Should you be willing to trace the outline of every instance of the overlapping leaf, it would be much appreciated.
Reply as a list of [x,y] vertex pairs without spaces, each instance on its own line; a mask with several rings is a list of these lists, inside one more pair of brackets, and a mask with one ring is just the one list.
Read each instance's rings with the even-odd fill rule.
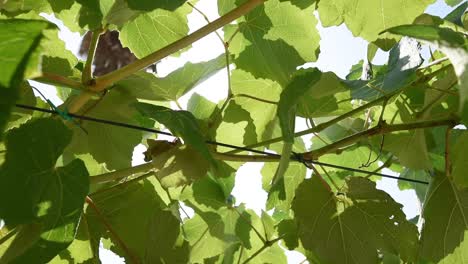
[[[109,170],[131,167],[131,161],[134,147],[140,143],[142,139],[142,132],[133,129],[111,126],[89,121],[84,121],[80,124],[87,132],[87,134],[73,122],[68,125],[76,132],[72,142],[65,152],[76,154],[84,154],[89,152],[97,162],[106,164]],[[119,91],[113,90],[107,94],[99,101],[92,101],[85,105],[83,109],[89,109],[86,115],[91,117],[123,123],[138,125],[135,119],[140,115],[131,105],[137,102],[135,98]]]
[[23,78],[31,77],[37,70],[37,65],[31,65],[39,60],[35,51],[39,44],[39,42],[43,36],[42,31],[51,25],[47,22],[41,21],[13,20],[0,20],[0,64],[2,65],[0,69],[0,139],[8,119],[11,108],[17,99],[19,93],[18,89]]
[[198,84],[210,77],[225,66],[226,61],[223,55],[205,62],[195,63],[187,63],[181,68],[171,73],[167,76],[162,78],[157,78],[154,74],[145,72],[138,72],[130,76],[123,80],[118,82],[119,86],[130,94],[131,94],[140,99],[160,101],[176,100],[192,89]]
[[[19,263],[38,262],[46,262],[68,246],[73,241],[83,207],[84,199],[88,192],[88,174],[82,160],[75,160],[63,167],[55,168],[55,163],[71,139],[72,133],[64,126],[60,120],[48,119],[37,119],[29,122],[16,129],[11,130],[6,138],[7,146],[7,154],[4,163],[0,169],[0,179],[2,190],[0,194],[1,201],[0,208],[0,216],[8,224],[13,226],[17,224],[39,224],[39,231],[29,235],[31,241],[30,245],[26,245],[21,255],[15,260]],[[17,166],[19,161],[23,166]]]
[[373,41],[377,39],[379,33],[388,28],[399,25],[411,23],[419,15],[424,12],[427,6],[433,2],[432,0],[420,0],[416,1],[396,0],[384,0],[380,1],[366,0],[333,0],[329,1],[323,1],[319,2],[318,7],[321,23],[326,27],[337,25],[345,23],[354,36],[359,36],[369,41]]
[[[463,113],[467,112],[464,108],[468,107],[468,87],[468,44],[467,46],[468,41],[462,33],[456,32],[448,28],[435,25],[404,25],[388,29],[387,32],[395,34],[409,36],[429,43],[433,45],[445,54],[450,60],[454,68],[459,81],[460,89],[460,109]],[[462,117],[466,123],[468,121],[468,117],[464,114]]]
[[[277,0],[268,1],[262,6],[258,7],[245,16],[245,21],[239,24],[241,34],[237,34],[233,40],[233,45],[238,48],[230,50],[238,56],[235,61],[236,66],[241,69],[252,73],[254,77],[270,79],[275,81],[284,87],[291,80],[291,76],[297,67],[308,61],[312,61],[317,59],[319,38],[318,33],[315,28],[316,21],[310,9],[302,10],[287,2],[280,2]],[[228,39],[232,34],[226,34]]]
[[[189,30],[186,16],[193,10],[189,5],[184,5],[173,11],[169,11],[161,9],[157,9],[151,12],[145,13],[140,15],[132,21],[125,24],[120,31],[120,39],[124,47],[128,47],[135,55],[136,57],[141,58],[148,55],[157,50],[187,35]],[[166,4],[172,2],[174,1],[167,1]]]
[[198,124],[194,116],[189,111],[175,111],[164,107],[143,103],[139,103],[134,106],[144,115],[155,120],[164,125],[176,136],[181,136],[184,142],[192,147],[201,154],[205,158],[213,164],[214,160],[206,144],[203,136],[200,131]]
[[441,172],[437,172],[429,188],[425,204],[423,210],[424,223],[421,235],[420,260],[442,263],[463,263],[467,260],[468,245],[467,241],[468,229],[468,191],[465,189],[459,189],[455,186],[454,182]]
[[[164,210],[165,206],[155,189],[152,179],[126,184],[109,191],[104,191],[92,196],[93,201],[100,212],[100,214],[96,212],[93,208],[88,207],[86,215],[92,225],[100,227],[100,237],[109,238],[115,243],[110,247],[116,253],[126,258],[127,261],[135,261],[134,257],[145,263],[185,263],[187,259],[188,253],[187,243],[182,240],[179,245],[180,224],[176,216],[169,210]],[[107,221],[132,254],[134,256],[128,256],[126,250],[121,248],[120,242],[116,241],[115,235],[106,233],[106,227],[102,226],[102,221]]]
[[386,193],[375,188],[375,183],[363,178],[350,178],[347,182],[348,189],[344,195],[336,196],[325,187],[318,177],[312,177],[312,179],[304,181],[298,188],[293,206],[294,213],[299,224],[299,236],[305,249],[312,251],[319,257],[320,261],[332,263],[377,263],[379,258],[379,251],[389,252],[400,256],[403,260],[414,261],[416,257],[418,236],[416,226],[407,221],[401,209],[401,205],[397,203]]

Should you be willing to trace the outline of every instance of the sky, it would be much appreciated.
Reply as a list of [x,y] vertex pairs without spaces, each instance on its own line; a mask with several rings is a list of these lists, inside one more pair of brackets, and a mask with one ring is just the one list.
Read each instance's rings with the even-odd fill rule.
[[[367,48],[367,42],[360,38],[355,38],[345,25],[323,28],[319,23],[318,28],[321,37],[320,46],[321,50],[318,62],[308,63],[303,67],[316,67],[323,71],[332,71],[342,78],[346,76],[351,66],[366,58]],[[260,171],[264,163],[246,163],[236,173],[236,183],[232,194],[236,197],[236,204],[244,203],[246,207],[252,209],[258,213],[265,209],[267,194],[262,188]],[[170,57],[162,60],[157,66],[157,71],[159,75],[163,76],[180,67],[187,61],[194,62],[205,61],[214,58],[225,51],[223,46],[214,33],[193,44],[191,49],[184,53],[179,57]],[[180,104],[185,108],[191,95],[195,92],[216,103],[227,96],[227,84],[226,71],[222,70],[199,85],[179,100]],[[415,192],[411,190],[400,191],[395,180],[385,178],[377,182],[377,187],[389,193],[395,200],[403,205],[403,210],[408,219],[418,215],[420,210]],[[57,23],[61,30],[59,34],[60,38],[64,40],[67,48],[77,56],[81,38],[79,34],[71,32],[59,22]],[[217,7],[214,0],[201,0],[195,5],[206,14],[211,21],[217,18]],[[453,9],[440,0],[427,8],[426,13],[443,17]],[[200,14],[195,11],[188,16],[191,33],[207,23]],[[62,101],[56,96],[55,88],[33,82],[33,85],[42,90],[50,100],[59,105]],[[104,263],[124,263],[122,259],[110,252],[101,248],[101,258]],[[146,150],[142,144],[135,148],[133,160],[133,165],[144,163],[142,153]],[[293,252],[287,252],[288,263],[299,263],[306,258],[299,253]],[[388,54],[379,50],[373,61],[374,64],[385,64],[388,58]],[[299,118],[296,122],[296,131],[307,129],[303,119]],[[310,135],[303,138],[306,146],[310,146]],[[384,169],[383,173],[398,175],[391,171]],[[425,48],[422,56],[427,56],[429,50]],[[52,16],[44,15],[48,19],[57,22]],[[222,30],[218,30],[218,34],[223,34]]]

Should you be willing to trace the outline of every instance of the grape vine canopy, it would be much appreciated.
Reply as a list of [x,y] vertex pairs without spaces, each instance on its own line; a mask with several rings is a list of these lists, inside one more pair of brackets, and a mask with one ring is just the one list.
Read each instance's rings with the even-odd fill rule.
[[[174,0],[7,0],[0,2],[0,196],[0,263],[100,263],[99,252],[104,246],[131,263],[287,263],[285,248],[302,253],[310,263],[468,263],[468,131],[468,28],[467,1],[445,0],[454,10],[443,19],[423,13],[433,0],[217,0],[219,17],[189,34],[187,14],[204,11],[195,7],[196,1]],[[345,78],[317,69],[299,67],[318,60],[320,53],[319,19],[324,28],[344,24],[354,35],[368,41],[368,54]],[[268,192],[266,211],[259,214],[236,201],[232,194],[237,169],[246,162],[264,162],[262,173],[263,189]],[[187,64],[164,77],[144,69],[169,56],[176,56],[189,49],[193,43],[216,31],[226,54],[207,61]],[[118,31],[120,42],[136,56],[129,64],[102,75],[93,74],[93,59],[99,55],[99,37],[109,31]],[[400,189],[414,189],[421,205],[421,216],[407,220],[400,204],[385,192],[376,188],[376,181],[389,176],[382,171],[385,167],[397,172]],[[195,93],[190,98],[187,109],[174,110],[167,107],[218,71],[224,71],[229,82],[226,97],[216,104]],[[87,59],[83,62],[75,57],[58,37],[58,28],[43,17],[42,13],[53,14],[71,30],[81,33],[92,32]],[[64,104],[56,106],[45,98],[35,96],[30,80],[55,86]],[[138,143],[147,146],[144,164],[132,167],[132,154]],[[373,65],[372,61],[378,49],[390,52],[387,65]],[[296,117],[305,118],[310,126],[306,131],[296,131]],[[421,46],[430,46],[430,58],[422,59]],[[175,136],[173,141],[157,139],[160,132]],[[185,205],[194,211],[192,218],[183,214]],[[303,135],[313,135],[311,144],[304,144]],[[306,177],[307,169],[312,170],[312,177]]]

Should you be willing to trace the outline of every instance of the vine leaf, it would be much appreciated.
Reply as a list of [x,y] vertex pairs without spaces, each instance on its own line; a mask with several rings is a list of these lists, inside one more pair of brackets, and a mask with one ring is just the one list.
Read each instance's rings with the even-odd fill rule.
[[418,243],[418,234],[416,226],[407,221],[404,214],[401,210],[401,205],[397,203],[386,193],[375,188],[375,183],[367,179],[355,177],[347,179],[347,190],[345,195],[334,196],[323,184],[318,177],[306,180],[299,186],[292,207],[298,222],[298,233],[304,248],[315,253],[321,261],[329,263],[378,263],[378,252],[380,251],[392,253],[398,255],[405,261],[415,261]]
[[[250,72],[257,78],[265,78],[275,81],[284,87],[288,84],[291,79],[291,75],[295,72],[297,67],[310,60],[316,60],[318,47],[318,33],[309,25],[316,23],[312,13],[307,10],[302,10],[286,2],[280,3],[276,0],[265,2],[264,6],[260,6],[244,16],[246,22],[241,22],[239,26],[241,34],[237,34],[233,40],[233,49],[231,52],[237,56],[235,60],[237,68]],[[297,41],[296,35],[291,34],[290,28],[293,28],[303,36],[304,32],[308,35],[306,40]],[[232,31],[228,27],[225,31]],[[228,32],[227,37],[233,33]],[[282,12],[277,12],[279,7]]]
[[201,154],[206,159],[214,164],[216,164],[206,144],[203,136],[200,131],[200,129],[195,117],[189,111],[175,111],[165,107],[153,105],[145,103],[138,103],[134,105],[138,111],[145,116],[153,119],[167,127],[175,136],[179,136],[183,139],[185,143],[191,146]]
[[368,101],[374,100],[382,96],[406,86],[416,79],[416,69],[422,64],[423,60],[421,56],[418,42],[409,38],[402,38],[398,44],[390,50],[388,64],[385,68],[376,69],[375,77],[370,80],[357,80],[345,81],[352,89],[351,94],[353,99],[362,99]]
[[[426,9],[428,5],[434,2],[431,0],[411,1],[401,0],[390,1],[354,0],[349,1],[335,0],[330,1],[321,1],[318,5],[318,9],[322,25],[326,27],[339,25],[344,22],[353,34],[355,36],[359,36],[371,42],[376,40],[380,32],[388,28],[404,24],[412,23],[414,19]],[[391,38],[389,36],[385,36],[385,39]]]
[[11,109],[18,98],[19,94],[18,90],[23,79],[35,75],[37,71],[37,65],[33,65],[38,61],[38,53],[34,51],[38,48],[40,41],[43,37],[42,32],[52,24],[43,21],[25,20],[18,20],[0,20],[0,63],[2,66],[0,70],[0,140],[1,140],[5,126],[10,116]]
[[[82,121],[81,126],[89,133],[86,134],[78,127],[73,123],[69,126],[75,131],[72,143],[66,150],[67,153],[80,154],[90,153],[97,162],[106,164],[107,169],[111,170],[131,167],[131,163],[134,147],[140,143],[142,139],[142,132],[127,128],[123,128],[87,121]],[[83,109],[90,109],[86,115],[96,118],[135,125],[139,125],[135,120],[140,114],[131,106],[138,101],[135,98],[117,89],[108,92],[100,101],[92,101],[85,105]]]
[[460,110],[463,114],[462,119],[466,124],[468,121],[468,46],[468,41],[462,33],[454,31],[448,28],[442,27],[435,25],[404,25],[388,29],[385,31],[395,34],[407,36],[424,41],[436,46],[441,51],[449,58],[455,70],[460,88]]
[[207,175],[211,164],[199,152],[188,146],[182,145],[175,148],[173,148],[163,153],[156,153],[152,160],[154,167],[158,171],[154,174],[160,181],[162,186],[166,188],[186,185],[193,181],[202,178]]
[[452,181],[440,172],[436,172],[436,176],[433,179],[429,188],[423,210],[423,216],[425,220],[421,235],[420,259],[423,260],[440,263],[464,263],[468,257],[468,244],[467,240],[468,232],[468,193],[467,189],[458,189]]
[[[301,97],[303,97],[305,93],[319,81],[322,73],[317,69],[313,68],[313,69],[302,70],[297,73],[294,78],[283,91],[280,96],[280,100],[278,104],[278,109],[277,113],[281,127],[284,144],[281,153],[281,158],[274,176],[272,182],[275,186],[280,181],[284,186],[284,175],[288,168],[294,140],[295,124],[295,118],[297,105]],[[283,191],[285,186],[281,187]]]
[[455,143],[452,147],[451,155],[450,156],[452,160],[452,172],[451,174],[454,182],[460,190],[468,187],[468,178],[466,174],[466,164],[468,164],[468,155],[466,155],[466,151],[468,148],[468,134],[465,130],[461,135],[459,135]]
[[[123,47],[127,47],[134,53],[137,58],[145,57],[153,52],[162,48],[187,35],[189,31],[187,16],[192,10],[191,6],[184,5],[173,11],[159,9],[146,13],[141,14],[133,20],[123,25],[119,37],[122,43]],[[160,1],[154,1],[152,2],[144,2],[147,3],[160,3]]]
[[[180,236],[180,223],[177,217],[169,210],[165,210],[165,205],[156,191],[155,183],[156,179],[152,179],[126,184],[119,188],[115,188],[109,191],[99,192],[91,197],[95,204],[103,215],[97,215],[95,211],[88,207],[86,215],[91,225],[101,227],[96,231],[102,238],[109,238],[115,242],[115,237],[107,232],[102,224],[102,216],[108,223],[131,252],[144,263],[187,263],[188,252],[187,243]],[[126,258],[127,261],[132,261],[119,246],[118,244],[114,243],[109,248],[114,252]]]
[[154,1],[150,2],[143,0],[125,0],[128,4],[128,5],[131,9],[147,11],[151,11],[155,9],[161,9],[173,11],[186,2],[188,0],[184,0],[162,1]]
[[319,81],[322,74],[318,69],[312,68],[314,69],[299,70],[296,74],[293,79],[282,92],[280,98],[278,105],[278,110],[277,114],[279,118],[283,137],[285,142],[294,142],[295,115],[296,111],[296,107],[301,98]]
[[200,83],[210,77],[226,65],[226,61],[223,55],[208,61],[197,63],[187,63],[181,68],[176,70],[165,77],[161,78],[156,77],[154,74],[141,71],[136,73],[117,83],[119,87],[123,89],[128,93],[140,99],[159,101],[173,101],[177,100],[182,96],[194,88]]
[[68,247],[68,248],[62,251],[53,259],[48,263],[53,264],[80,263],[86,263],[86,261],[93,263],[100,263],[98,252],[99,248],[99,237],[94,237],[95,233],[92,233],[91,229],[88,225],[88,221],[85,216],[81,218],[76,234],[75,239]]
[[297,114],[302,117],[307,118],[315,117],[334,116],[342,114],[352,110],[351,99],[350,95],[351,91],[349,86],[332,72],[323,72],[318,82],[311,84],[306,93],[301,97],[297,107]]
[[[57,160],[71,139],[72,134],[60,120],[48,119],[35,119],[18,128],[10,130],[6,138],[7,146],[7,154],[4,163],[0,169],[0,185],[2,189],[0,193],[0,216],[8,225],[29,224],[40,224],[40,233],[36,236],[30,234],[34,242],[15,260],[19,263],[47,262],[64,249],[74,240],[75,234],[81,215],[84,199],[88,192],[89,186],[88,173],[84,164],[81,160],[74,160],[64,167],[54,168]],[[23,165],[18,167],[18,161]]]

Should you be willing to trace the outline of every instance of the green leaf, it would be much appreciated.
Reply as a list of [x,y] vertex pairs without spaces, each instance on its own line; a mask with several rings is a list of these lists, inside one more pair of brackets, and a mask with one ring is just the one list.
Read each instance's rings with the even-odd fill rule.
[[167,127],[174,135],[182,137],[185,143],[191,146],[210,162],[214,163],[214,160],[206,144],[203,136],[200,132],[199,126],[194,116],[189,111],[174,111],[168,108],[144,103],[135,104],[137,110],[145,116],[153,119]]
[[214,59],[205,62],[195,63],[187,63],[181,68],[176,70],[165,77],[161,78],[156,77],[154,74],[140,71],[117,83],[122,89],[140,99],[159,101],[175,101],[188,92],[221,69],[225,67],[226,61],[223,54],[222,55]]
[[42,37],[42,31],[51,25],[47,22],[43,21],[25,20],[15,20],[0,20],[0,65],[2,65],[0,69],[0,140],[1,140],[4,128],[9,118],[11,109],[18,98],[19,94],[18,90],[22,80],[28,78],[37,71],[37,65],[31,65],[31,63],[37,62],[38,58],[36,50]]
[[321,72],[314,68],[312,69],[302,70],[297,73],[294,78],[281,94],[279,103],[278,104],[278,115],[280,122],[282,132],[285,142],[293,142],[294,138],[295,118],[296,106],[300,100],[308,90],[313,88],[315,84],[319,81],[321,76]]
[[306,174],[306,167],[300,163],[295,162],[289,164],[288,168],[284,174],[284,194],[277,190],[271,188],[270,183],[276,170],[277,164],[273,163],[265,163],[264,167],[262,168],[261,173],[263,176],[262,181],[263,189],[269,192],[266,208],[269,210],[274,208],[285,211],[289,210],[294,199],[296,190],[299,185],[304,181]]
[[375,188],[375,183],[367,179],[354,177],[347,180],[347,189],[345,194],[336,196],[325,187],[318,177],[312,177],[312,179],[304,181],[298,188],[295,201],[293,203],[293,208],[298,224],[299,236],[304,248],[315,253],[322,263],[377,263],[379,258],[379,251],[388,252],[398,255],[405,261],[414,261],[416,257],[418,236],[416,226],[407,221],[404,214],[401,210],[401,205],[397,203],[386,193]]
[[[144,263],[186,263],[188,254],[188,250],[186,242],[179,243],[180,229],[180,223],[177,218],[169,211],[163,209],[165,206],[161,199],[155,190],[154,179],[126,184],[120,188],[115,188],[111,190],[97,193],[91,197],[95,204],[102,214],[100,217],[92,208],[88,207],[87,212],[87,217],[93,225],[101,225],[102,218],[105,218],[128,248],[128,250]],[[113,244],[110,249],[124,258],[128,261],[133,261],[117,244]],[[100,233],[101,237],[108,238],[114,241],[115,237],[111,235],[102,228]]]
[[463,1],[461,0],[445,0],[445,1],[449,6],[453,7],[457,5]]
[[[161,9],[157,9],[151,12],[141,14],[133,20],[123,25],[119,37],[122,43],[123,47],[127,47],[134,53],[137,58],[142,58],[156,51],[187,35],[189,31],[187,16],[192,10],[191,6],[183,5],[174,11],[170,11]],[[160,1],[153,1],[153,3],[160,3]]]
[[194,93],[190,98],[187,104],[187,110],[193,114],[198,120],[203,120],[208,121],[211,116],[215,110],[216,108],[216,104],[212,102],[198,93]]
[[437,263],[462,263],[467,259],[468,245],[467,241],[468,217],[468,193],[467,189],[459,190],[454,183],[442,173],[436,171],[436,175],[431,183],[423,210],[423,216],[425,221],[422,229],[420,247],[420,259]]
[[429,159],[425,137],[424,130],[419,129],[414,131],[398,133],[386,134],[384,142],[383,149],[389,151],[399,158],[399,160],[403,166],[413,169],[419,170],[422,169],[429,169],[433,167]]
[[365,0],[332,0],[330,1],[323,1],[319,2],[318,9],[322,25],[326,27],[338,25],[345,23],[354,36],[359,36],[368,41],[373,41],[377,39],[380,32],[388,28],[399,25],[411,23],[419,15],[424,12],[428,5],[434,2],[431,0],[410,1],[402,0],[385,0],[381,1]]
[[375,77],[369,81],[364,80],[354,81],[348,81],[347,84],[353,87],[351,94],[354,99],[363,99],[367,101],[374,100],[382,96],[402,88],[406,86],[416,79],[415,71],[423,62],[420,52],[420,48],[418,42],[409,38],[402,38],[398,44],[390,50],[390,53],[387,67],[377,72]]
[[225,253],[230,246],[240,244],[242,240],[239,236],[248,233],[251,228],[248,222],[241,218],[240,214],[244,215],[245,218],[247,213],[243,212],[243,208],[230,208],[224,207],[215,212],[197,212],[196,216],[186,221],[183,226],[187,239],[191,246],[190,261],[193,263],[203,263],[203,260],[212,257]]
[[[98,163],[105,163],[108,170],[120,169],[130,167],[134,148],[142,141],[142,132],[133,129],[111,126],[95,122],[83,121],[80,125],[89,133],[87,134],[75,124],[72,121],[69,125],[74,131],[75,135],[72,142],[66,151],[67,153],[80,154],[85,154],[89,152]],[[86,115],[91,117],[135,125],[139,124],[134,120],[139,114],[132,105],[138,101],[133,97],[121,92],[117,88],[108,93],[99,101],[92,101],[85,105],[83,109],[90,109]]]
[[[258,7],[244,16],[246,22],[241,22],[239,26],[241,34],[237,34],[233,40],[233,47],[232,53],[238,55],[235,61],[237,68],[250,72],[256,78],[266,78],[277,82],[284,87],[290,80],[297,67],[303,64],[307,61],[316,60],[319,40],[318,34],[314,26],[316,22],[311,10],[301,10],[287,2],[283,2],[279,3],[278,0],[267,1],[263,6]],[[230,34],[227,31],[226,38],[230,38]],[[304,33],[308,37],[303,39]],[[298,40],[297,33],[301,36]]]
[[320,80],[315,83],[311,83],[304,95],[300,97],[297,107],[297,115],[305,118],[329,116],[334,116],[342,114],[352,110],[350,90],[346,83],[338,77],[332,72],[321,73]]
[[[421,203],[421,204],[425,202],[426,195],[428,188],[428,186],[424,184],[417,183],[405,181],[399,181],[398,183],[398,187],[402,190],[412,189],[415,191],[418,198]],[[400,177],[404,178],[417,180],[430,182],[431,178],[430,174],[426,171],[422,170],[414,170],[406,168],[400,175]]]
[[223,142],[228,142],[238,145],[249,145],[261,141],[268,124],[274,120],[276,116],[276,104],[262,102],[245,96],[248,96],[263,99],[273,102],[277,102],[282,89],[277,83],[267,79],[257,79],[251,74],[242,70],[236,69],[231,72],[231,87],[233,98],[225,110],[222,121],[216,129],[216,140]]
[[[449,58],[455,70],[460,88],[460,112],[464,111],[463,106],[464,108],[468,100],[468,41],[462,33],[456,32],[450,29],[431,25],[404,25],[388,29],[386,31],[394,34],[403,35],[429,42],[434,45]],[[463,121],[468,123],[468,116],[463,116]]]
[[95,238],[88,225],[88,221],[86,216],[81,218],[79,227],[78,227],[75,239],[68,248],[59,253],[56,257],[49,262],[51,264],[57,264],[80,263],[86,263],[86,261],[93,263],[100,263],[99,257],[97,253],[99,249],[99,238]]
[[76,70],[75,66],[78,62],[78,61],[74,54],[70,51],[66,49],[64,41],[59,38],[57,29],[50,30],[44,30],[44,38],[41,42],[41,49],[42,61],[41,68],[42,72],[51,73],[59,75],[66,77],[75,75],[77,78],[81,73]]
[[162,1],[156,1],[134,0],[126,0],[126,1],[131,9],[149,11],[151,11],[155,9],[161,9],[173,11],[186,2],[186,0],[182,0]]
[[210,168],[210,163],[197,151],[190,147],[182,145],[182,146],[175,148],[163,153],[155,155],[152,161],[157,171],[155,174],[160,181],[162,186],[166,188],[186,185],[191,183],[191,182],[206,176]]
[[41,225],[41,234],[30,247],[17,259],[18,263],[45,262],[51,259],[57,254],[64,249],[73,241],[83,207],[84,199],[88,192],[89,184],[86,168],[81,160],[75,160],[63,167],[55,168],[55,163],[71,139],[72,134],[59,120],[49,119],[38,119],[27,123],[16,129],[11,130],[6,138],[7,146],[7,153],[5,161],[0,170],[0,181],[2,188],[0,195],[1,202],[0,207],[0,216],[8,225],[25,224],[38,221]]
[[465,153],[468,148],[468,134],[465,130],[461,135],[459,135],[455,143],[452,147],[450,159],[452,160],[452,170],[451,174],[454,182],[460,190],[468,187],[468,178],[466,174],[466,166],[468,163],[468,155]]
[[32,10],[36,11],[37,13],[50,11],[49,10],[49,8],[48,1],[42,0],[9,0],[1,2],[0,5],[0,11],[4,10],[12,14],[26,13]]

